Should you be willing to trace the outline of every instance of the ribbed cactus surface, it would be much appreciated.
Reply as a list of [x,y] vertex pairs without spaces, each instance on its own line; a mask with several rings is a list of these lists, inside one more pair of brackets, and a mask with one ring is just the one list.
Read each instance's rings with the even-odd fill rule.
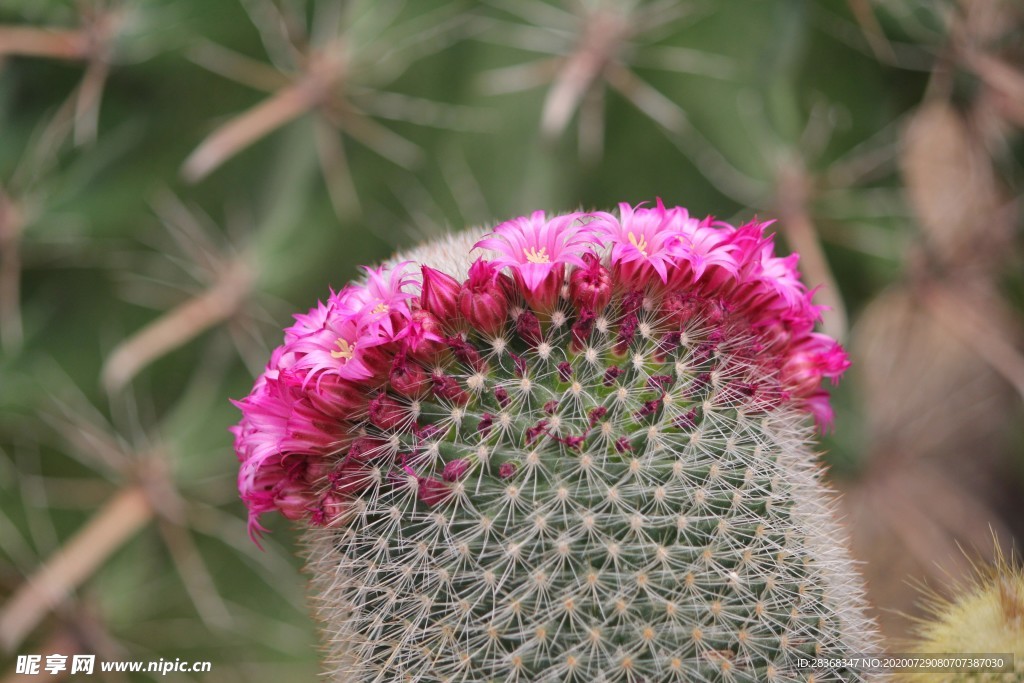
[[[816,666],[810,660],[873,652],[873,626],[862,614],[859,581],[844,551],[811,450],[808,412],[827,422],[830,413],[820,379],[839,376],[848,363],[839,345],[812,330],[819,311],[796,274],[794,258],[777,258],[761,223],[739,227],[691,219],[684,210],[659,204],[655,209],[621,205],[619,214],[573,214],[549,219],[541,212],[502,224],[487,238],[473,232],[442,240],[368,273],[366,284],[350,286],[296,321],[247,400],[236,432],[242,494],[254,517],[272,509],[308,522],[308,566],[325,643],[327,671],[338,681],[851,681],[870,677],[840,664]],[[420,264],[420,278],[409,277],[410,264]]]

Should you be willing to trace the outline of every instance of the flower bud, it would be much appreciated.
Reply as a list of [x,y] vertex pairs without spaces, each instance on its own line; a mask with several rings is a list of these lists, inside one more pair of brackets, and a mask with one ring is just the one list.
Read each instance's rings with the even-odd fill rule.
[[443,477],[445,481],[452,482],[456,482],[466,475],[470,467],[469,461],[463,458],[459,458],[448,462],[443,469]]
[[582,256],[587,265],[574,269],[570,277],[570,299],[577,310],[589,309],[596,314],[600,314],[607,306],[610,301],[612,293],[612,280],[610,274],[594,254],[589,253]]
[[312,509],[310,516],[310,520],[313,525],[321,527],[334,527],[342,525],[346,519],[346,513],[350,507],[345,496],[338,495],[332,492],[327,492]]
[[361,359],[363,363],[372,374],[370,380],[379,381],[387,377],[389,371],[398,345],[394,343],[388,343],[369,347],[362,351],[361,355]]
[[292,521],[303,519],[309,514],[310,506],[313,502],[309,492],[306,488],[288,479],[281,479],[274,487],[274,494],[273,503],[280,512],[287,518]]
[[671,292],[663,299],[662,308],[664,316],[672,326],[677,326],[684,325],[694,318],[698,312],[700,307],[699,302],[690,294],[683,292]]
[[469,277],[460,290],[458,302],[461,313],[476,330],[485,335],[494,335],[499,332],[508,315],[508,302],[505,285],[498,270],[487,261],[479,259],[469,268]]
[[383,430],[392,429],[401,425],[408,415],[408,409],[396,400],[386,394],[380,394],[369,402],[369,418],[374,425]]
[[422,309],[418,309],[413,311],[402,340],[404,350],[417,359],[429,363],[435,362],[447,349],[443,342],[444,336],[441,322],[430,312]]
[[418,481],[417,495],[420,500],[430,506],[434,506],[441,503],[447,499],[452,495],[452,490],[446,482],[432,477],[420,477]]
[[529,311],[525,311],[516,319],[516,330],[518,335],[531,347],[535,347],[541,343],[543,337],[540,323],[536,315]]
[[583,308],[580,312],[578,318],[571,328],[572,339],[571,346],[571,350],[578,353],[586,347],[593,330],[596,319],[595,314],[588,308]]
[[346,460],[339,464],[328,477],[331,484],[331,490],[340,495],[350,495],[366,489],[373,481],[372,469],[362,462],[354,460]]
[[470,394],[463,390],[456,380],[448,375],[436,374],[431,377],[433,383],[432,390],[435,396],[453,403],[457,405],[466,405],[471,398]]
[[405,397],[415,399],[420,398],[430,389],[430,379],[426,371],[418,364],[409,360],[404,351],[396,355],[389,375],[390,387],[398,394]]
[[447,327],[454,327],[458,314],[458,301],[461,285],[456,279],[444,273],[426,266],[421,266],[422,278],[421,307],[428,312]]
[[347,459],[358,461],[366,461],[384,454],[388,452],[387,443],[381,439],[369,436],[359,436],[352,444],[347,453]]
[[447,337],[444,341],[447,348],[450,349],[457,359],[476,372],[486,372],[488,367],[487,363],[479,352],[461,336]]

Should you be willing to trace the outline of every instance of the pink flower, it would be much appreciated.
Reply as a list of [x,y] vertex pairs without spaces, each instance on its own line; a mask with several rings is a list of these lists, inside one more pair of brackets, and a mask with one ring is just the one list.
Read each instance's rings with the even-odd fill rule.
[[528,303],[543,310],[550,310],[556,303],[562,285],[565,264],[584,266],[583,254],[593,253],[594,246],[600,244],[596,229],[590,224],[579,224],[590,215],[581,213],[572,213],[547,220],[545,211],[535,211],[528,217],[520,217],[503,223],[494,228],[494,234],[476,243],[475,247],[493,250],[499,254],[492,262],[497,267],[510,267],[514,277],[525,286]]
[[812,415],[820,431],[825,432],[831,431],[834,423],[834,412],[831,406],[830,400],[828,392],[821,390],[804,399],[802,403],[804,408]]
[[[295,356],[294,369],[306,371],[306,382],[323,375],[334,375],[342,379],[358,381],[368,379],[375,375],[377,358],[368,352],[374,347],[384,344],[388,339],[379,335],[366,323],[362,311],[354,311],[349,307],[354,297],[362,298],[350,290],[345,290],[336,297],[332,297],[320,328],[313,330],[300,330],[293,326],[291,334],[293,340],[288,347]],[[377,319],[376,324],[380,325],[382,321]]]
[[799,397],[809,396],[818,390],[823,379],[828,378],[835,382],[851,364],[844,349],[837,342],[826,336],[818,333],[813,333],[796,349],[792,350],[785,365],[782,367],[780,379],[785,387]]
[[684,208],[673,219],[676,224],[676,235],[669,241],[669,250],[678,261],[686,263],[691,274],[691,282],[698,280],[702,277],[708,267],[719,266],[733,275],[737,274],[739,266],[732,252],[736,249],[730,242],[730,231],[712,227],[710,220],[698,221],[689,217]]
[[689,219],[686,210],[678,207],[667,210],[659,198],[654,209],[632,207],[627,203],[619,203],[620,217],[617,221],[610,215],[599,224],[612,245],[611,264],[621,268],[620,276],[635,288],[641,279],[649,277],[648,270],[653,269],[664,283],[668,281],[669,268],[674,266],[676,257],[674,251],[683,223]]
[[388,272],[388,266],[373,269],[364,267],[367,277],[362,304],[358,311],[360,325],[365,326],[371,335],[381,332],[386,339],[391,340],[395,338],[397,329],[401,323],[408,320],[411,314],[407,301],[415,295],[403,290],[405,286],[415,284],[415,279],[405,271],[413,262],[406,261],[398,264]]
[[[822,429],[831,423],[832,413],[822,381],[838,379],[850,363],[839,343],[813,331],[822,311],[798,276],[796,256],[777,257],[767,223],[752,222],[738,228],[708,219],[695,220],[681,207],[666,208],[659,198],[653,208],[620,204],[620,215],[575,213],[550,219],[541,211],[500,224],[475,246],[495,251],[495,260],[476,259],[463,283],[446,273],[409,262],[367,270],[364,283],[348,285],[296,318],[247,397],[234,403],[243,413],[232,431],[239,466],[238,490],[249,511],[250,535],[261,533],[260,516],[269,510],[319,526],[348,523],[351,500],[382,481],[410,485],[427,505],[441,504],[472,472],[472,459],[454,458],[438,472],[416,474],[440,428],[434,424],[417,422],[421,401],[453,410],[479,399],[506,409],[512,404],[508,391],[492,379],[496,358],[485,351],[495,336],[514,329],[499,354],[508,354],[520,379],[530,375],[529,364],[543,362],[522,347],[539,346],[549,325],[552,344],[564,339],[575,353],[587,347],[604,308],[615,308],[614,329],[607,335],[615,353],[624,354],[642,327],[645,303],[660,302],[653,314],[669,324],[657,338],[653,361],[664,362],[680,344],[690,344],[694,364],[707,362],[726,339],[735,343],[725,356],[758,381],[726,383],[722,393],[758,412],[788,404],[813,415]],[[527,441],[551,438],[577,450],[588,436],[550,427],[559,403],[550,399],[542,405],[544,416],[522,431]],[[644,417],[659,409],[668,376],[655,375],[647,382],[654,393],[635,414]],[[494,427],[495,415],[484,411],[470,426],[484,439]],[[553,360],[562,384],[577,377],[570,362]],[[614,386],[625,372],[614,364],[604,371],[604,385]],[[576,310],[547,319],[563,294]],[[514,477],[518,464],[508,460],[497,469],[500,478]],[[686,390],[695,395],[712,380],[706,371]],[[675,420],[689,430],[697,420],[695,409]],[[590,412],[590,429],[605,415],[603,407]],[[614,443],[621,452],[632,448],[625,436]],[[417,266],[423,275],[420,288],[409,271]],[[603,240],[610,243],[608,253],[596,253]],[[568,335],[556,333],[568,322]],[[519,308],[523,297],[532,311]]]
[[[311,333],[323,328],[329,316],[334,308],[334,304],[325,304],[319,301],[316,307],[310,310],[307,314],[296,314],[292,317],[297,322],[284,330],[285,343],[289,344]],[[332,292],[332,300],[336,295]]]
[[756,274],[759,281],[771,289],[778,295],[792,308],[796,308],[804,299],[806,289],[801,280],[796,266],[800,255],[794,253],[784,258],[774,257],[772,247],[770,243],[763,246],[760,253],[760,272]]

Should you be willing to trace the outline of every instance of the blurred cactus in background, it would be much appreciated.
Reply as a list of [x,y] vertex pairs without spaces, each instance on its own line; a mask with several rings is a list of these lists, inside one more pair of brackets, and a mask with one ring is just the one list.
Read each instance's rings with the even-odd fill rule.
[[[177,674],[182,680],[267,681],[312,679],[321,668],[301,574],[303,542],[284,520],[267,519],[262,553],[248,540],[227,427],[238,419],[226,398],[246,395],[290,315],[360,276],[359,264],[379,263],[463,226],[490,225],[538,206],[559,213],[662,198],[701,217],[713,211],[735,225],[776,219],[777,253],[800,252],[799,271],[824,314],[820,330],[848,345],[852,361],[848,379],[833,392],[836,429],[822,440],[828,483],[841,491],[840,514],[888,648],[921,613],[909,579],[939,584],[971,573],[958,544],[994,558],[991,528],[1004,546],[1023,536],[1024,287],[1019,203],[1024,115],[1024,14],[1013,0],[625,0],[145,0],[0,0],[0,652],[3,667],[18,653],[91,652],[108,659],[211,659],[213,674]],[[532,340],[537,330],[529,319],[514,334]],[[415,371],[395,376],[410,387],[420,379]],[[739,442],[736,464],[750,460]]]
[[[925,606],[927,617],[919,620],[908,652],[963,654],[986,653],[1008,655],[1014,658],[1013,666],[1002,672],[948,675],[943,680],[956,681],[980,681],[993,683],[1019,681],[1024,675],[1024,574],[1016,557],[1006,558],[997,548],[994,564],[975,567],[974,575],[943,590],[950,595],[945,597],[933,591],[926,597]],[[922,683],[936,680],[935,673],[909,672],[901,675],[897,680],[909,683]]]

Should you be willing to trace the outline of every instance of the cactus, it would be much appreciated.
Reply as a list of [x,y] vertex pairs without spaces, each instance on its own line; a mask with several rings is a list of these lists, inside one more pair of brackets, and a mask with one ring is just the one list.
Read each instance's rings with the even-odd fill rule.
[[[815,669],[798,663],[801,658],[840,656],[874,650],[874,627],[863,614],[860,582],[848,558],[811,450],[808,412],[826,424],[831,414],[820,380],[841,374],[848,362],[837,343],[811,330],[819,312],[795,274],[795,258],[776,258],[762,223],[735,228],[661,206],[652,209],[621,205],[619,214],[572,214],[548,219],[541,212],[503,224],[478,243],[479,231],[450,236],[377,270],[298,319],[242,408],[244,420],[235,428],[242,495],[250,507],[254,534],[260,514],[274,509],[307,522],[307,566],[324,637],[327,671],[338,681],[702,681],[865,680],[869,674],[840,666]],[[471,261],[474,245],[495,257]]]
[[[996,545],[995,562],[977,567],[972,578],[953,587],[953,597],[949,600],[932,591],[927,594],[925,607],[930,616],[917,623],[916,636],[907,651],[913,653],[963,655],[1003,654],[1013,656],[1013,666],[1010,670],[979,672],[949,672],[941,680],[953,683],[970,681],[976,683],[1013,683],[1024,680],[1024,570],[1012,558],[1007,559]],[[905,671],[896,678],[901,683],[926,683],[938,680],[935,674],[922,671]]]

